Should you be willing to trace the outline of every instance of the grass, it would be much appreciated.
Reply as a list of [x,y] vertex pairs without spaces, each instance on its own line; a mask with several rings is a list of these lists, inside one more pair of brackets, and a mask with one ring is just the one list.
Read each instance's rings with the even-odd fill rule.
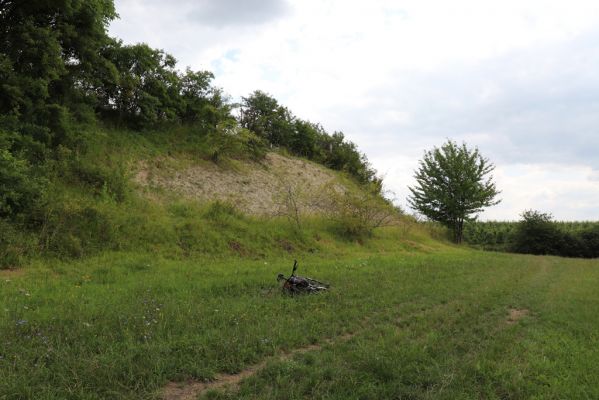
[[[178,168],[206,157],[212,150],[190,131],[135,133],[100,129],[89,141],[85,157],[65,158],[69,165],[53,185],[54,191],[38,239],[1,229],[16,257],[27,265],[17,270],[0,270],[0,399],[160,399],[168,382],[207,381],[222,373],[234,374],[267,362],[235,387],[203,393],[204,398],[219,399],[372,399],[395,398],[416,399],[599,398],[599,367],[598,261],[479,252],[442,243],[444,231],[403,218],[399,226],[376,229],[374,236],[351,240],[339,233],[339,226],[321,217],[304,218],[301,232],[284,219],[246,217],[225,203],[197,204],[164,192],[152,200],[139,195],[129,183],[130,172],[139,160],[164,159]],[[319,295],[293,298],[282,295],[275,280],[277,272],[288,274],[294,257],[300,259],[300,273],[332,284],[331,291]],[[510,322],[510,313],[522,314],[519,320]],[[0,259],[0,268],[16,266]],[[20,249],[29,242],[30,253]]]
[[[598,261],[488,253],[429,244],[411,245],[404,240],[404,249],[390,249],[385,243],[393,234],[389,229],[366,246],[354,245],[301,256],[300,272],[332,283],[332,290],[322,295],[290,298],[280,294],[274,278],[277,272],[289,273],[291,256],[272,255],[259,260],[201,257],[178,260],[147,253],[110,252],[75,262],[38,262],[18,273],[0,273],[0,399],[157,399],[168,381],[208,380],[220,372],[235,373],[278,353],[320,342],[324,347],[280,361],[273,359],[263,370],[243,381],[238,390],[208,392],[206,398],[282,399],[477,398],[599,398],[599,356]],[[528,314],[513,324],[507,322],[510,309],[528,310]],[[355,334],[348,341],[335,340],[348,332]]]

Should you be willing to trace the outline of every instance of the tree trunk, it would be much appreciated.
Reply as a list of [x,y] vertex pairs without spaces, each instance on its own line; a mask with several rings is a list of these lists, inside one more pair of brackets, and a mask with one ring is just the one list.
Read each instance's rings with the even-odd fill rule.
[[458,219],[454,224],[453,232],[454,236],[454,241],[457,245],[462,243],[463,235],[463,226],[464,222],[462,219]]

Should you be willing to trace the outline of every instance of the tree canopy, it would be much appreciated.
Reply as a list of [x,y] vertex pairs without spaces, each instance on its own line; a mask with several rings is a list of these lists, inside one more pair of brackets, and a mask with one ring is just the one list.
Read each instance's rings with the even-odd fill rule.
[[417,184],[409,188],[411,195],[408,199],[408,203],[412,208],[430,219],[441,223],[451,229],[456,243],[460,243],[462,239],[464,221],[472,219],[472,215],[479,213],[485,208],[500,203],[495,198],[499,193],[490,175],[494,169],[494,165],[481,155],[477,149],[470,150],[465,143],[459,146],[453,141],[449,140],[440,147],[426,152],[415,174]]
[[362,183],[374,183],[380,192],[381,184],[380,179],[376,177],[376,172],[370,165],[365,155],[360,152],[355,144],[346,140],[342,132],[327,133],[320,125],[298,118],[287,108],[283,106],[273,97],[261,91],[256,91],[241,100],[239,121],[242,127],[248,129],[274,146],[286,147],[293,154],[307,158],[323,164],[329,168],[346,172]]

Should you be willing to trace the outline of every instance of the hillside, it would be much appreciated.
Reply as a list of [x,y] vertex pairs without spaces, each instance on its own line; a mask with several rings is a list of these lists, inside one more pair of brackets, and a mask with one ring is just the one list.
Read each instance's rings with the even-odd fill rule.
[[[214,147],[208,134],[199,135],[194,128],[175,128],[143,132],[98,127],[93,129],[85,128],[84,148],[63,153],[52,163],[46,191],[28,214],[5,223],[0,242],[1,267],[11,269],[26,265],[36,258],[53,258],[64,259],[83,258],[107,251],[149,251],[169,257],[180,258],[204,256],[213,257],[237,256],[261,259],[269,255],[340,249],[355,241],[366,246],[378,225],[397,225],[407,241],[418,242],[415,238],[426,238],[428,233],[392,207],[378,194],[346,172],[332,170],[312,161],[289,155],[285,151],[264,153],[261,157],[250,156],[242,146],[233,152],[221,152],[218,160],[213,159]],[[237,135],[228,138],[237,141]]]

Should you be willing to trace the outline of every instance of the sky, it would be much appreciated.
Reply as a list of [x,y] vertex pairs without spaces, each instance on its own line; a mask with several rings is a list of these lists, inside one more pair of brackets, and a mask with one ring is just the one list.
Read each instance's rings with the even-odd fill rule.
[[557,220],[599,220],[599,2],[595,0],[450,0],[360,0],[114,0],[120,17],[110,25],[110,33],[128,43],[145,42],[177,57],[181,69],[209,70],[216,74],[214,83],[236,100],[258,89],[269,93],[300,118],[321,123],[328,132],[342,131],[349,140],[355,142],[384,180],[385,188],[396,203],[407,210],[408,186],[414,185],[413,175],[424,152],[450,139],[475,147],[496,166],[493,176],[500,192],[501,203],[484,211],[479,219],[516,220],[524,210],[531,209],[552,213]]

